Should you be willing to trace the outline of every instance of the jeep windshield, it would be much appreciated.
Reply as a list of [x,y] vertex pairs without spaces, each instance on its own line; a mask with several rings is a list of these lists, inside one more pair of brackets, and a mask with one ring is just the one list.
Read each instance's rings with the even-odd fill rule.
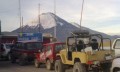
[[39,49],[42,47],[42,43],[36,42],[32,43],[26,43],[25,45],[28,50]]

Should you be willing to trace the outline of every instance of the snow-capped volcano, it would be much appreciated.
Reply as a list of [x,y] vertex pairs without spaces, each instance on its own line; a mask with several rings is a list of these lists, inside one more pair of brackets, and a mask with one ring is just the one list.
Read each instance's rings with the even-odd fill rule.
[[[56,25],[55,19],[54,15],[55,16],[54,14],[50,13],[44,13],[40,15],[40,22],[41,26],[45,29],[51,28]],[[39,23],[39,21],[37,17],[36,19],[35,19],[29,23],[29,26],[33,27],[38,25]]]
[[[54,27],[56,24],[56,22],[61,25],[63,25],[63,23],[59,22],[59,19],[58,21],[56,15],[53,15],[55,14],[48,12],[50,13],[42,13],[40,16],[40,24],[44,29],[48,29]],[[26,24],[30,26],[28,27],[35,28],[36,26],[39,27],[38,23],[39,25],[39,21],[37,17],[36,19],[33,20],[28,23],[29,24]]]
[[[53,35],[54,37],[54,28],[56,24],[56,33],[58,41],[64,41],[67,39],[65,38],[69,36],[71,31],[79,30],[80,29],[78,25],[77,26],[73,24],[69,23],[61,18],[52,13],[48,12],[50,13],[44,13],[40,15],[40,23],[39,25],[39,21],[37,16],[35,20],[33,20],[23,27],[23,32],[39,32],[40,29],[40,32],[45,33],[49,33]],[[82,27],[82,29],[89,30],[91,34],[92,33],[99,33],[105,36],[106,37],[108,37],[108,35],[106,35],[106,34],[91,30],[91,29],[84,27]],[[14,32],[21,32],[21,29],[19,28],[13,31]],[[40,24],[40,28],[39,26]]]

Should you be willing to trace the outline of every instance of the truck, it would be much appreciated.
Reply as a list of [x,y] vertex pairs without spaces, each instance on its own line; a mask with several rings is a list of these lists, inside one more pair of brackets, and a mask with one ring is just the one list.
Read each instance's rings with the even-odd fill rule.
[[42,50],[38,53],[35,54],[35,62],[34,63],[36,68],[39,68],[41,64],[46,64],[46,68],[49,70],[50,70],[54,68],[54,64],[56,59],[56,53],[59,53],[60,50],[64,49],[64,47],[65,43],[61,42],[52,42],[54,43],[50,43],[44,44]]
[[[79,31],[77,31],[71,32],[71,36],[67,37],[66,46],[65,46],[66,48],[62,50],[58,53],[57,53],[56,57],[57,55],[57,60],[55,62],[55,72],[65,72],[65,70],[67,67],[71,67],[73,68],[73,72],[87,72],[91,71],[96,72],[102,71],[105,72],[109,72],[110,70],[111,64],[115,54],[114,55],[114,50],[112,50],[111,44],[111,40],[108,38],[103,38],[103,36],[99,34],[90,34],[89,31],[83,30]],[[108,41],[110,45],[109,45],[110,47],[106,49],[103,44],[105,43],[103,42],[105,42]]]
[[20,66],[21,65],[22,66],[27,64],[32,61],[34,61],[35,55],[34,57],[34,53],[35,53],[42,47],[42,43],[38,42],[17,42],[13,48],[11,50],[11,54],[10,52],[11,58],[11,62],[13,63],[18,62]]
[[38,52],[43,46],[44,43],[49,43],[50,42],[50,38],[43,37],[42,34],[43,33],[22,33],[18,34],[18,40],[15,44],[13,48],[11,49],[10,54],[11,58],[11,62],[14,63],[18,62],[20,66],[21,65],[22,66],[28,64],[30,62],[34,61],[35,56],[34,53]]

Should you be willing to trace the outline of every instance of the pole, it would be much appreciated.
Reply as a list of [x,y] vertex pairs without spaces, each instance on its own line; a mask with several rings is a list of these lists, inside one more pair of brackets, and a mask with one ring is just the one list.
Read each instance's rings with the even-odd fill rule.
[[80,22],[80,30],[82,30],[82,25],[81,27],[82,21],[82,17],[83,13],[84,1],[85,0],[83,0],[82,5],[81,13]]
[[1,19],[0,21],[0,36],[1,34]]
[[23,16],[22,18],[22,34],[23,32]]
[[2,40],[1,29],[1,19],[0,21],[0,49],[1,47]]
[[40,26],[41,22],[40,21],[40,2],[38,5],[38,14],[39,26],[38,30],[39,29],[38,31],[40,32],[41,31]]
[[[54,37],[57,38],[56,31],[56,26],[57,26],[56,22],[56,18],[55,16],[55,21],[54,32]],[[54,13],[56,17],[56,0],[54,0]]]
[[22,26],[21,23],[21,1],[19,0],[19,12],[20,24],[20,31],[22,31],[21,26]]

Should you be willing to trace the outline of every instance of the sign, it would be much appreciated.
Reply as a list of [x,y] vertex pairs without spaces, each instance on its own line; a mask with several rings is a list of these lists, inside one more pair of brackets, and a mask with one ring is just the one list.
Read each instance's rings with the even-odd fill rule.
[[42,33],[19,33],[18,36],[18,41],[38,41],[42,42],[43,40],[43,38]]

